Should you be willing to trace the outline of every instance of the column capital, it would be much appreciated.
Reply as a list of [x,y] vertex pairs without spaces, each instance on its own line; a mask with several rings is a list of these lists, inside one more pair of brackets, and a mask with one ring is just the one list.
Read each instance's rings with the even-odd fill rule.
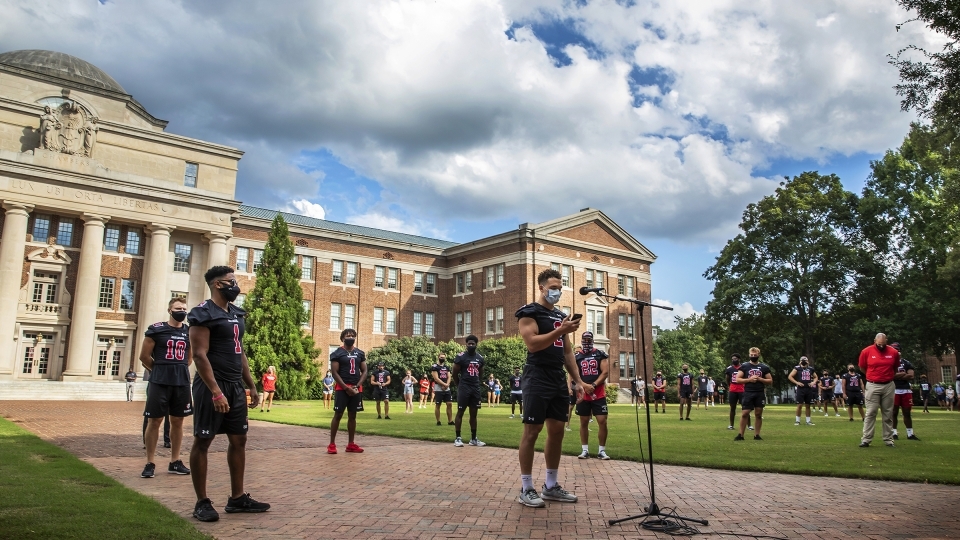
[[210,243],[219,242],[225,242],[230,239],[234,235],[227,233],[213,232],[209,232],[204,234],[204,238]]
[[106,216],[99,214],[87,213],[83,213],[81,217],[82,217],[85,226],[88,225],[98,225],[102,226],[110,220],[110,216]]
[[158,223],[152,223],[143,228],[152,235],[159,234],[164,235],[165,233],[168,237],[172,231],[177,227],[173,225],[162,224]]
[[34,209],[34,205],[26,203],[22,203],[14,201],[4,201],[2,205],[3,209],[6,211],[7,215],[16,215],[18,214],[26,216]]

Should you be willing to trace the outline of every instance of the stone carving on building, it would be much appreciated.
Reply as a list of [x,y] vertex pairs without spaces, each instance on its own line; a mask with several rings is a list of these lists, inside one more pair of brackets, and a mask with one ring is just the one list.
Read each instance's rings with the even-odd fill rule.
[[86,112],[82,107],[71,101],[65,101],[58,107],[45,106],[43,113],[40,118],[40,147],[50,151],[91,158],[95,147],[98,128],[98,118]]

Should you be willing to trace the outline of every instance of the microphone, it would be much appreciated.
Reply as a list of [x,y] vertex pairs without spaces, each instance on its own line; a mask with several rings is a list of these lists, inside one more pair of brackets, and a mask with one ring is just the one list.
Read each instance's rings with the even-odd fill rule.
[[590,293],[598,293],[606,289],[602,287],[594,287],[592,288],[584,286],[579,289],[579,293],[582,295],[586,295]]

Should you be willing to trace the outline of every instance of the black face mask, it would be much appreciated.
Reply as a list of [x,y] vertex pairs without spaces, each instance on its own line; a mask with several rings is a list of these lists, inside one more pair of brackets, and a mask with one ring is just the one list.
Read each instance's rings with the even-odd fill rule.
[[800,363],[800,365],[805,366],[809,365],[807,361],[804,361]]
[[886,347],[885,343],[884,345],[877,345],[877,346],[880,350],[884,350]]
[[226,301],[233,302],[237,298],[241,291],[240,287],[237,285],[233,285],[228,287],[218,289]]
[[355,343],[356,339],[351,337],[350,337],[343,339],[344,346],[348,347],[352,347]]
[[759,359],[759,357],[757,356],[751,356],[750,359],[751,362],[757,362]]
[[851,369],[847,371],[852,374],[856,372],[855,371],[854,369]]
[[688,372],[688,369],[683,369],[683,372],[686,373]]
[[734,360],[732,363],[733,366],[739,366],[741,364],[740,360]]
[[446,358],[442,358],[438,359],[439,364],[444,364],[446,362]]
[[170,314],[174,320],[178,322],[183,322],[187,316],[187,312],[185,311],[174,311]]
[[476,345],[467,345],[466,349],[469,353],[473,354],[476,350]]

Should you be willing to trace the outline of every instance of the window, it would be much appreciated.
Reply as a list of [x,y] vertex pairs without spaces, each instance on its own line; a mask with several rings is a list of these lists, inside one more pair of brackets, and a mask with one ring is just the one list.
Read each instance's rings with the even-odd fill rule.
[[386,333],[391,334],[396,334],[396,321],[397,309],[386,309]]
[[347,266],[346,279],[346,284],[357,284],[357,263],[353,262],[349,262],[345,265]]
[[486,332],[489,334],[495,332],[495,313],[494,308],[486,308]]
[[495,308],[496,322],[496,332],[504,332],[504,310],[503,306],[499,306]]
[[342,305],[337,303],[331,304],[330,317],[330,330],[337,330],[341,329],[341,317]]
[[120,301],[120,309],[127,310],[133,310],[135,303],[135,296],[136,282],[131,280],[123,279],[121,280]]
[[423,288],[424,274],[423,272],[414,272],[414,292],[423,292]]
[[356,305],[344,305],[344,316],[343,318],[344,328],[355,328],[355,319]]
[[456,291],[458,294],[467,293],[472,291],[472,271],[467,271],[460,273],[456,274]]
[[571,314],[572,310],[573,309],[569,306],[564,306],[560,308],[563,313],[568,316]]
[[572,271],[572,267],[568,265],[562,265],[558,263],[552,263],[551,268],[561,273],[562,279],[562,287],[570,287],[572,282],[571,279]]
[[239,272],[248,272],[248,267],[249,249],[244,247],[237,247],[236,264],[236,270]]
[[97,375],[103,376],[106,375],[107,365],[108,351],[102,349],[99,350],[98,361]]
[[946,365],[948,366],[941,366],[941,370],[942,380],[944,384],[950,384],[953,380],[952,366]]
[[586,286],[591,288],[595,287],[602,288],[604,287],[605,276],[603,271],[589,269],[585,269],[585,276]]
[[184,187],[197,187],[198,168],[198,164],[196,163],[187,162],[185,167],[184,180]]
[[128,229],[126,237],[125,248],[125,253],[133,255],[140,255],[141,237],[140,231],[136,229]]
[[464,336],[464,312],[457,312],[455,315],[455,336]]
[[626,368],[626,352],[619,352],[619,368],[620,378],[622,379],[627,377]]
[[374,310],[373,331],[376,333],[383,333],[383,322],[384,312],[383,308],[376,307]]
[[635,278],[628,276],[624,276],[620,275],[622,276],[618,276],[618,293],[627,297],[632,298],[634,297],[634,290]]
[[635,362],[635,354],[631,352],[627,354],[627,376],[630,377],[636,375]]
[[111,376],[118,376],[120,373],[120,366],[121,352],[117,350],[113,351],[111,366]]
[[605,335],[604,326],[604,318],[605,312],[598,309],[587,309],[587,330],[594,333],[596,335]]
[[503,286],[505,278],[505,264],[501,263],[503,264],[496,265],[496,286]]
[[620,314],[618,316],[619,336],[622,338],[632,339],[634,336],[634,315]]
[[423,314],[425,315],[424,329],[424,333],[426,336],[433,337],[434,335],[434,313],[428,313]]
[[459,312],[455,314],[455,331],[457,336],[464,336],[472,333],[472,312]]
[[74,228],[74,220],[66,218],[61,218],[58,227],[56,244],[64,246],[71,246],[72,244]]
[[107,225],[105,229],[104,238],[104,250],[114,252],[118,251],[119,245],[120,227],[115,225]]
[[423,335],[423,313],[416,311],[413,314],[413,321],[412,334],[416,336],[417,335]]
[[344,261],[334,260],[332,262],[332,273],[331,282],[336,283],[343,283],[343,269]]
[[313,276],[314,258],[309,256],[301,256],[301,280],[314,280]]
[[260,249],[253,249],[253,272],[255,272],[261,267],[262,261],[264,251]]
[[379,266],[375,266],[375,276],[374,287],[383,288],[384,284],[385,272],[385,267]]
[[312,319],[312,306],[311,301],[307,300],[303,300],[302,303],[304,311],[306,316],[306,320],[302,326],[305,327],[310,327]]
[[428,294],[436,294],[436,285],[437,275],[433,273],[429,273],[424,277],[426,277],[425,284],[425,288],[424,292]]
[[57,293],[58,283],[60,275],[56,273],[34,272],[34,284],[32,302],[36,303],[57,304]]
[[100,284],[100,290],[99,295],[98,308],[105,309],[113,309],[115,284],[114,278],[101,277]]
[[388,268],[387,288],[396,290],[398,287],[398,278],[399,270],[395,268]]
[[239,294],[236,298],[232,303],[237,307],[242,308],[245,302],[246,294]]
[[176,243],[174,251],[174,272],[189,272],[192,250],[192,245],[186,244]]
[[437,275],[432,273],[416,272],[414,274],[414,292],[422,292],[428,294],[436,294],[436,283]]
[[34,217],[34,222],[32,231],[33,241],[46,243],[50,232],[50,216],[39,214]]

